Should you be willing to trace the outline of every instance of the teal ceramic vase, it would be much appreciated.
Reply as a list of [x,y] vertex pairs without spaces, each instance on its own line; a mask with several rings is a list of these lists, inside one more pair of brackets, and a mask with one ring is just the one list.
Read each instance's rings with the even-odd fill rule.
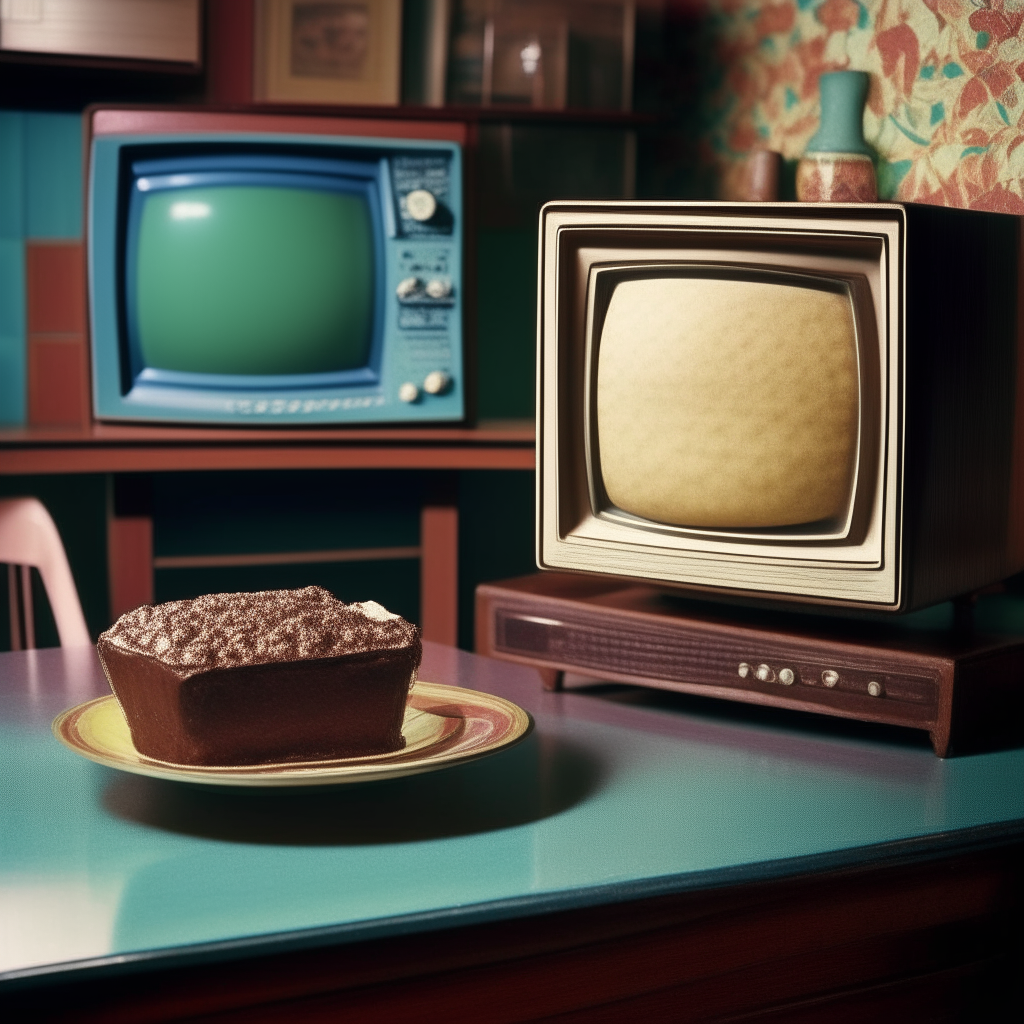
[[812,138],[798,166],[796,186],[798,200],[809,202],[871,202],[877,200],[877,183],[870,149],[864,139],[862,121],[869,80],[867,72],[839,71],[822,75],[820,79],[821,117],[818,131]]

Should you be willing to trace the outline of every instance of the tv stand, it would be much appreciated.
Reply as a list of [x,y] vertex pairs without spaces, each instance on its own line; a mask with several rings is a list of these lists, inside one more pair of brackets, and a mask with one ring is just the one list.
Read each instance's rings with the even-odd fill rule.
[[695,601],[630,581],[555,573],[541,573],[477,587],[476,652],[538,668],[545,689],[560,690],[566,672],[712,697],[926,730],[938,756],[1014,745],[1024,740],[1024,639],[982,636],[964,628],[967,605],[949,630],[912,629],[903,624],[734,608]]

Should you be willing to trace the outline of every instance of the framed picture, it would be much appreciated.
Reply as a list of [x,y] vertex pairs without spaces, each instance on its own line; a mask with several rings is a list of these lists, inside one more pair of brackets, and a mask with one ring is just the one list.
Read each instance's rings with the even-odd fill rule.
[[258,0],[257,9],[254,99],[275,102],[342,104],[398,104],[400,83],[401,0]]

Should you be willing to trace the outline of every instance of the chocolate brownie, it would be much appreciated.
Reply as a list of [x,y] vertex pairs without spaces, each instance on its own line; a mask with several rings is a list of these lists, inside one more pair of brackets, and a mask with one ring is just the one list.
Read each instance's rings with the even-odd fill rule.
[[419,629],[372,601],[345,605],[319,586],[301,590],[209,595],[194,599],[141,607],[125,614],[98,639],[97,649],[109,682],[124,712],[138,753],[180,765],[237,765],[329,759],[393,752],[403,747],[402,725],[406,698],[421,660]]

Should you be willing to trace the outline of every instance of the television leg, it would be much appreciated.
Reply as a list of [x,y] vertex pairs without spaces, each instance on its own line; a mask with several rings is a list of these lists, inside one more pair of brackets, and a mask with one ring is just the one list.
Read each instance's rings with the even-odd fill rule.
[[537,669],[541,677],[543,687],[545,691],[554,692],[562,691],[563,687],[564,674],[562,670],[551,668],[541,667]]
[[458,479],[455,473],[436,474],[422,505],[420,518],[421,572],[421,605],[420,620],[422,639],[445,644],[454,647],[458,645],[458,540],[459,532]]
[[967,638],[974,634],[974,611],[978,596],[977,591],[953,598],[953,631],[956,636]]
[[110,477],[107,520],[107,554],[110,622],[114,622],[120,615],[145,604],[152,604],[154,599],[153,522],[151,486],[148,478],[136,475],[118,474]]

